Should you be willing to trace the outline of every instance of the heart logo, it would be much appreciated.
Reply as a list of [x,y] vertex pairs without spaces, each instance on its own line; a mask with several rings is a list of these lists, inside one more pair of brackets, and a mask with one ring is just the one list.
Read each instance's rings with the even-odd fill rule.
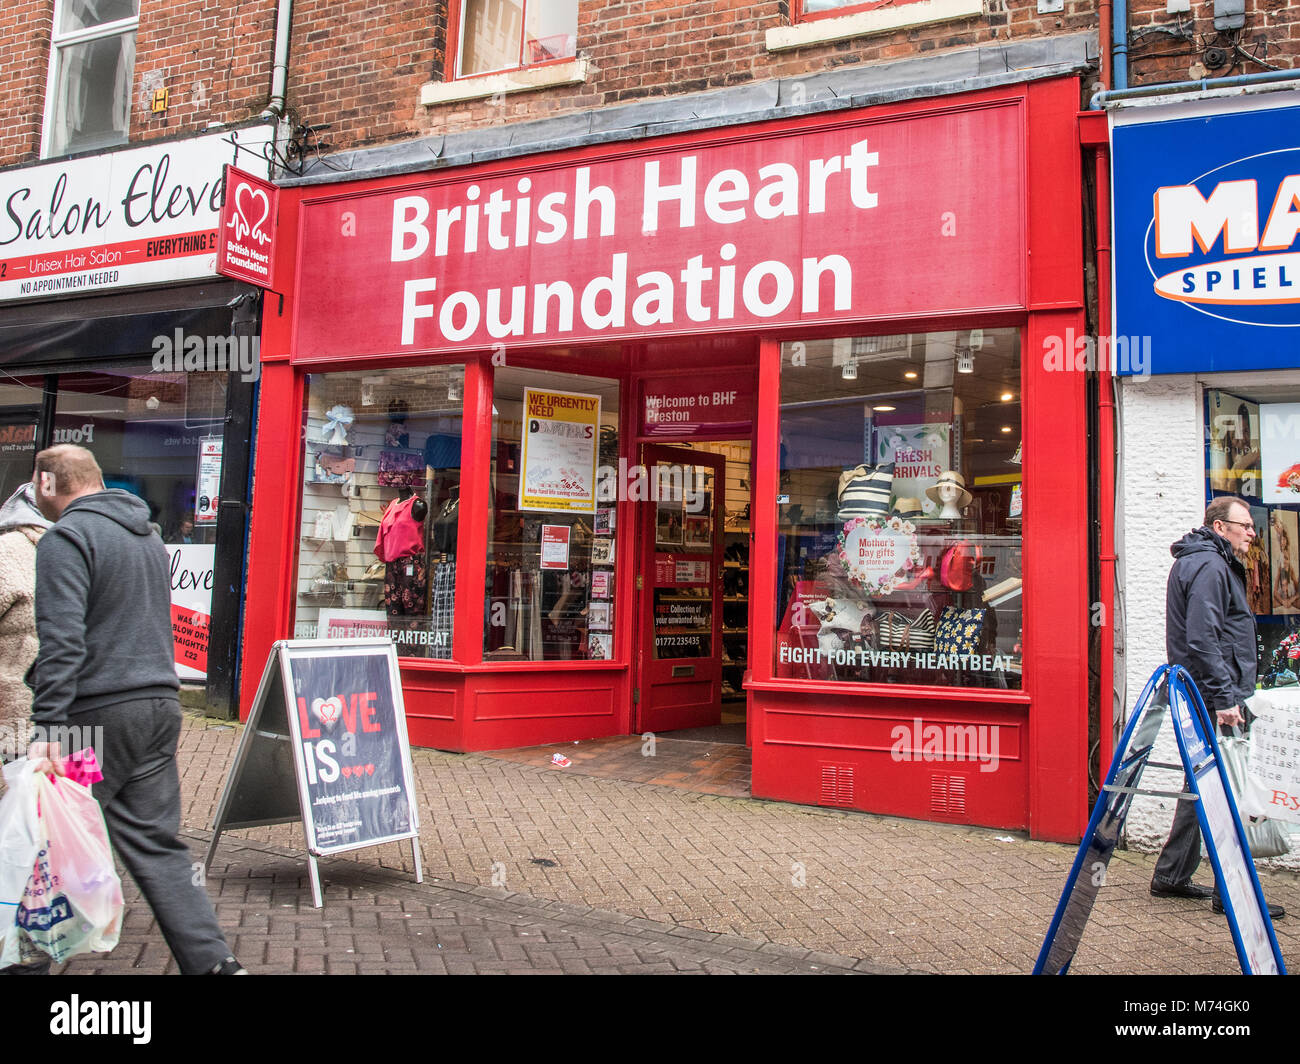
[[372,776],[374,772],[375,767],[372,763],[368,763],[365,767],[365,771],[368,776]]
[[353,770],[351,766],[342,766],[341,771],[342,775],[346,778],[350,777],[353,773]]
[[311,706],[313,714],[326,726],[331,726],[339,720],[344,706],[343,699],[339,696],[335,696],[329,699],[314,699]]
[[[264,190],[251,188],[248,184],[241,183],[237,187],[235,194],[235,210],[227,226],[234,229],[235,240],[241,240],[246,236],[260,244],[268,243],[271,238],[262,228],[269,217],[270,209],[269,198]],[[256,222],[250,223],[250,217],[260,201],[261,212]]]

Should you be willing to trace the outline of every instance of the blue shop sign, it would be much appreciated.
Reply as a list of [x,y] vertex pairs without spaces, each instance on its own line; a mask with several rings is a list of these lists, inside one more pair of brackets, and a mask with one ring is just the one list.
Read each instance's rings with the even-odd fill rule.
[[1115,126],[1112,130],[1115,270],[1115,337],[1148,354],[1143,364],[1116,362],[1118,374],[1175,373],[1300,367],[1300,108],[1279,108]]

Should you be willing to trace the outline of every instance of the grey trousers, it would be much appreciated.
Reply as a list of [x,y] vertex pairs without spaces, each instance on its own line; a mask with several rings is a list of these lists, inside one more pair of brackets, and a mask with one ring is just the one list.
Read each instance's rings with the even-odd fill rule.
[[179,780],[175,758],[182,716],[176,698],[146,698],[73,714],[67,723],[85,728],[102,728],[94,745],[103,780],[93,785],[92,793],[102,806],[112,847],[149,903],[169,947],[183,974],[205,974],[231,954],[199,875],[201,864],[196,864],[179,835],[181,808]]
[[[1169,836],[1158,858],[1153,876],[1153,883],[1166,887],[1182,885],[1191,879],[1200,864],[1202,854],[1200,830],[1195,801],[1178,801]],[[1184,782],[1184,790],[1190,790],[1189,786]]]

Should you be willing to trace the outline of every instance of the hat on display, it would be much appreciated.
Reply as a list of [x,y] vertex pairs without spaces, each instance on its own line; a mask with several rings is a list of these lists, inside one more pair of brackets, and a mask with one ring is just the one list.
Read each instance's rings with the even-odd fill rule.
[[973,497],[966,487],[964,479],[960,473],[954,470],[947,470],[942,472],[934,484],[925,489],[926,496],[936,503],[941,503],[938,492],[940,487],[945,484],[952,484],[960,489],[960,495],[957,504],[958,508],[970,505]]
[[889,512],[889,501],[894,473],[894,462],[880,466],[860,465],[843,471],[839,479],[837,494],[839,507],[838,520],[844,522],[859,517],[887,516]]
[[910,519],[924,516],[922,504],[919,499],[911,497],[900,497],[895,502],[893,509],[893,514],[901,518]]

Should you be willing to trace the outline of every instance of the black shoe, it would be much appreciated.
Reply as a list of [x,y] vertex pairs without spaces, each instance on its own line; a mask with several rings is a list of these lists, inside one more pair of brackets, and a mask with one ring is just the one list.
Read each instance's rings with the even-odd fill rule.
[[[1274,920],[1277,920],[1285,917],[1286,913],[1283,906],[1266,902],[1270,918]],[[1212,900],[1212,910],[1217,914],[1224,914],[1225,908],[1222,901],[1218,896],[1214,896]]]
[[1179,884],[1167,884],[1152,882],[1150,888],[1151,895],[1158,897],[1173,897],[1202,900],[1213,897],[1213,889],[1188,880]]
[[207,974],[216,975],[247,975],[248,973],[238,961],[232,955],[220,963],[212,968]]

